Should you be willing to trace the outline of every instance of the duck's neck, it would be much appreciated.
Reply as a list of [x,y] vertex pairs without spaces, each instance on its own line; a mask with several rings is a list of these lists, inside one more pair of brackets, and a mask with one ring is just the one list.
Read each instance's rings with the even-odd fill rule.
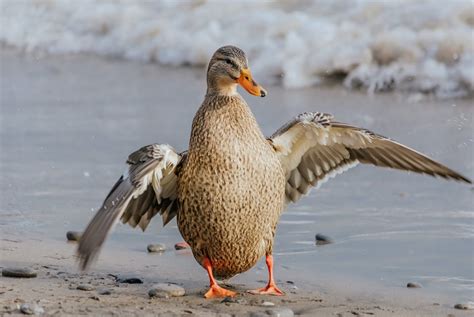
[[232,82],[220,80],[211,76],[208,76],[207,81],[207,88],[206,95],[214,95],[229,96],[233,96],[237,94],[237,83],[230,81]]
[[207,152],[210,147],[219,149],[223,151],[237,142],[243,143],[260,141],[264,142],[265,139],[250,109],[240,95],[237,93],[232,96],[217,94],[207,95],[202,105],[197,112],[193,121],[189,150],[190,152],[202,150]]

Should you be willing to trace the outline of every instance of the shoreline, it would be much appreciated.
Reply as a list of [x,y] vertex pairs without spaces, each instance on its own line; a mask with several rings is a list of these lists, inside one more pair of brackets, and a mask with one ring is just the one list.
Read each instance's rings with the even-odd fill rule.
[[[72,316],[84,314],[107,316],[146,316],[150,315],[167,316],[274,316],[268,312],[289,309],[297,316],[448,316],[453,313],[457,316],[468,316],[471,312],[454,309],[452,305],[438,296],[433,296],[420,289],[407,289],[402,286],[397,290],[377,292],[377,288],[347,280],[347,289],[342,289],[339,281],[336,286],[326,282],[319,289],[298,279],[286,280],[292,274],[281,271],[277,283],[286,292],[284,297],[247,295],[246,291],[265,283],[265,270],[256,277],[254,269],[226,282],[227,287],[240,292],[235,300],[207,300],[202,297],[207,288],[207,278],[188,250],[177,251],[168,249],[164,254],[147,254],[146,248],[130,254],[130,250],[107,246],[99,260],[90,270],[81,273],[78,269],[74,257],[75,242],[42,240],[24,241],[3,238],[1,252],[2,258],[1,269],[9,267],[25,267],[32,268],[38,273],[38,277],[27,279],[0,277],[0,315],[5,316],[20,316],[19,306],[24,303],[40,306],[45,312],[44,316]],[[150,298],[147,293],[156,283],[172,283],[185,288],[186,295],[182,297],[158,298]],[[130,284],[118,283],[114,277],[135,277],[142,280],[143,284]],[[93,287],[89,292],[77,289],[78,285],[85,285]],[[103,294],[103,290],[108,290],[111,294]],[[168,260],[160,262],[166,256]]]

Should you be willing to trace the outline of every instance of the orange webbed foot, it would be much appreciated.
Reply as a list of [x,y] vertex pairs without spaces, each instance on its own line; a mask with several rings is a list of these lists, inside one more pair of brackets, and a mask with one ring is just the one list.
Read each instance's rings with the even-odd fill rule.
[[275,285],[267,285],[266,287],[255,290],[250,290],[247,292],[256,295],[265,295],[282,296],[286,294]]
[[234,297],[238,294],[237,293],[226,289],[221,287],[216,284],[211,286],[204,296],[207,299],[217,298]]

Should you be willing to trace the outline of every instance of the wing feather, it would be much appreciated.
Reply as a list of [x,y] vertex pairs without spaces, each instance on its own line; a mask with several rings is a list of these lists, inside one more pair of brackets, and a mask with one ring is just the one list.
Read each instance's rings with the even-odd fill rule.
[[296,201],[309,191],[311,186],[318,187],[330,178],[360,163],[403,170],[471,183],[469,179],[447,167],[420,153],[399,143],[365,129],[334,121],[331,114],[317,113],[303,113],[283,126],[269,139],[278,155],[287,176],[286,192],[287,202]]
[[186,157],[186,153],[177,154],[169,145],[152,144],[144,147],[133,153],[127,159],[129,167],[125,174],[115,183],[102,205],[88,225],[81,237],[77,251],[81,268],[85,269],[96,256],[110,231],[119,219],[133,227],[139,226],[142,230],[146,229],[152,218],[158,213],[163,214],[163,223],[167,223],[177,214],[178,206],[176,202],[177,176],[176,170],[179,164],[183,164]]

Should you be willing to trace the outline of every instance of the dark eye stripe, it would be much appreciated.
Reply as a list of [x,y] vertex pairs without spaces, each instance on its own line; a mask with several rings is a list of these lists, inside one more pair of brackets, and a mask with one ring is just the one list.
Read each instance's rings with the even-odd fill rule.
[[225,58],[220,58],[217,60],[222,61],[223,61],[229,64],[234,68],[238,70],[239,68],[237,64],[233,61],[231,59]]

